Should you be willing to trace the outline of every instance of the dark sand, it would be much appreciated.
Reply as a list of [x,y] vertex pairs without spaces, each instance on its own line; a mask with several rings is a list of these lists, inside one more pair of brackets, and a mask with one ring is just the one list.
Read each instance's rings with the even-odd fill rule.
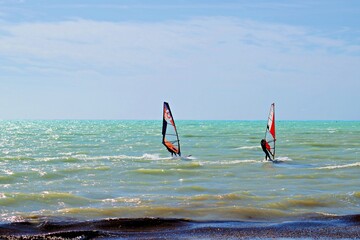
[[360,239],[360,215],[352,215],[350,216],[313,218],[279,222],[231,221],[195,221],[184,219],[169,219],[151,218],[129,219],[109,219],[89,221],[63,220],[43,217],[26,221],[0,224],[0,239],[251,239],[284,238],[292,239],[296,238],[319,239]]

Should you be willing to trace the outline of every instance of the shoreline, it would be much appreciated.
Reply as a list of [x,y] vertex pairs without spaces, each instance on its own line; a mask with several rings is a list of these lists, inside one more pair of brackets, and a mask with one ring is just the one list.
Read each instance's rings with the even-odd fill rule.
[[360,239],[360,215],[350,215],[346,216],[313,218],[275,222],[263,221],[199,221],[186,219],[156,218],[120,218],[83,221],[64,219],[40,218],[37,220],[6,223],[0,225],[0,239],[74,239],[205,239],[246,239],[255,238],[259,239],[274,238],[283,238],[287,239],[302,238],[337,238]]

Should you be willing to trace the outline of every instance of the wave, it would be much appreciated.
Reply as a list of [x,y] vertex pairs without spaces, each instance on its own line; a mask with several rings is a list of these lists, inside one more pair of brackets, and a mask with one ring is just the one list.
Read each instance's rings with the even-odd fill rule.
[[133,171],[137,173],[138,173],[154,175],[167,175],[171,174],[171,172],[167,170],[163,169],[149,169],[141,168]]
[[[170,216],[176,218],[184,218],[200,220],[212,219],[221,220],[249,220],[251,219],[261,221],[277,220],[297,216],[294,214],[277,209],[271,209],[251,207],[234,206],[223,206],[219,205],[209,206],[204,206],[201,202],[189,204],[180,204],[177,206],[156,205],[148,206],[148,204],[137,204],[139,203],[136,198],[132,200],[130,198],[128,204],[126,202],[121,206],[113,206],[104,208],[92,207],[79,207],[63,208],[55,210],[37,211],[41,214],[47,213],[48,216],[61,216],[69,218],[86,219],[96,219],[116,217],[121,216],[125,218],[140,218],[144,216],[151,217],[157,217],[166,218]],[[26,213],[20,213],[16,213],[23,218],[34,218],[37,212]],[[202,191],[202,188],[198,189],[194,188],[195,192]],[[104,201],[122,201],[120,200],[112,200],[108,199]],[[134,204],[137,206],[129,207],[129,204]],[[12,219],[10,216],[5,219]],[[231,195],[230,199],[234,197]],[[223,199],[218,199],[219,201]]]
[[58,170],[57,169],[57,174],[51,174],[51,176],[47,177],[50,179],[55,178],[59,176],[59,174],[73,174],[80,173],[86,171],[98,171],[102,172],[103,171],[107,171],[111,169],[111,167],[107,166],[95,166],[97,167],[91,166],[76,166],[78,167],[74,167]]
[[199,167],[200,166],[196,164],[192,164],[190,165],[179,166],[178,168],[170,168],[166,169],[160,168],[140,168],[132,171],[142,174],[155,175],[168,175],[179,174],[183,176],[196,174],[197,173],[191,170]]
[[150,154],[146,153],[144,154],[140,157],[130,157],[133,159],[151,160],[166,160],[170,158],[168,157],[160,157],[159,154]]
[[351,205],[357,206],[360,196],[360,192],[343,192],[345,193],[332,194],[328,194],[306,195],[307,196],[302,195],[294,196],[290,198],[285,198],[278,201],[274,201],[270,203],[264,204],[263,207],[271,209],[277,209],[282,211],[291,212],[295,209],[306,209],[306,211],[311,211],[316,212],[320,211],[324,214],[330,214],[328,213],[324,213],[324,209],[335,209],[337,208],[342,209],[344,206]]
[[44,204],[48,204],[55,201],[55,202],[60,203],[60,202],[70,204],[78,205],[82,205],[85,203],[89,203],[93,201],[93,200],[83,197],[78,196],[70,193],[60,192],[54,192],[44,191],[40,193],[5,193],[1,194],[0,201],[0,205],[5,206],[12,206],[12,205],[16,206],[19,204],[23,205],[27,205],[26,202],[30,203],[35,202]]
[[182,164],[182,163],[178,165],[178,168],[185,169],[195,169],[203,167],[203,164],[197,161],[193,161],[188,163]]
[[290,158],[285,156],[284,157],[280,156],[281,157],[276,157],[275,160],[283,162],[289,162],[294,161]]
[[15,177],[10,175],[6,176],[0,176],[0,182],[4,187],[5,185],[3,184],[7,184],[15,182]]
[[150,154],[146,153],[141,156],[120,155],[112,155],[94,156],[88,156],[84,155],[76,156],[72,156],[80,160],[105,160],[103,159],[110,160],[152,160],[161,160],[170,159],[168,158],[162,158],[157,154]]
[[318,148],[338,148],[339,146],[339,144],[337,143],[331,143],[315,142],[311,142],[309,143],[305,143],[301,145],[306,146]]
[[315,168],[318,169],[326,169],[331,170],[336,169],[349,168],[356,167],[360,167],[360,162],[356,162],[358,163],[347,164],[341,165],[336,165],[321,167]]
[[[118,159],[121,160],[125,159],[136,160],[153,160],[151,161],[158,160],[169,160],[172,158],[170,157],[160,157],[160,155],[158,154],[154,154],[144,153],[143,155],[139,156],[122,155],[112,156],[107,156],[108,159],[112,159],[114,160]],[[102,158],[101,156],[98,158]]]
[[235,150],[252,149],[258,149],[262,147],[258,146],[243,146],[241,147],[235,148]]
[[214,161],[210,161],[204,162],[206,161],[202,161],[200,162],[204,165],[234,165],[241,164],[254,163],[258,163],[262,161],[251,159],[246,159],[244,160],[224,160]]
[[354,192],[355,193],[351,194],[357,198],[360,198],[360,192]]
[[193,185],[195,186],[188,186],[180,187],[175,189],[176,191],[182,193],[186,193],[188,194],[190,192],[203,192],[210,191],[210,189],[205,187],[199,186]]
[[35,158],[24,156],[8,156],[4,157],[1,157],[0,160],[3,161],[30,161],[35,160]]
[[114,198],[105,199],[101,200],[102,202],[107,203],[133,203],[138,204],[142,203],[142,200],[140,198],[136,197],[132,198],[126,197],[121,197],[117,198],[113,199]]
[[242,193],[238,193],[218,194],[213,195],[211,194],[201,194],[183,197],[179,197],[179,200],[191,202],[206,201],[236,201],[241,200],[239,201],[246,200],[257,201],[262,200],[265,198],[263,197],[254,195],[247,192],[240,192]]
[[327,207],[332,205],[336,203],[335,202],[328,199],[323,198],[323,199],[308,197],[308,198],[288,199],[278,202],[270,203],[265,206],[273,209],[277,209],[286,210],[294,208],[304,208],[302,207],[308,208]]
[[[57,161],[61,162],[70,163],[85,161],[108,160],[168,160],[172,158],[170,157],[160,157],[159,154],[150,154],[146,153],[140,156],[122,155],[112,155],[90,156],[86,155],[88,154],[76,153],[63,153],[59,154],[64,156],[48,157],[39,157],[35,158],[21,157],[14,157],[2,158],[0,159],[7,160],[25,160],[42,162]],[[188,159],[196,159],[191,157]]]

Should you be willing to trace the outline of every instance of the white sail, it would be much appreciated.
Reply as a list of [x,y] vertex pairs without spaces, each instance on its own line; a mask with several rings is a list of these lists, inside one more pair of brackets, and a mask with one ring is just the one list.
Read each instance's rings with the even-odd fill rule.
[[275,105],[276,104],[272,103],[270,109],[267,125],[265,133],[266,147],[272,156],[272,158],[275,158],[275,144],[276,140],[275,123]]

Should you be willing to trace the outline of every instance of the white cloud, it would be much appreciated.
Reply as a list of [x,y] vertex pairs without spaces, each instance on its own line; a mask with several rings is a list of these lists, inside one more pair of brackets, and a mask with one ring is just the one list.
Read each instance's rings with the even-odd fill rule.
[[[359,46],[337,39],[322,37],[319,33],[302,27],[246,21],[235,18],[215,17],[211,18],[197,18],[184,21],[172,21],[152,23],[136,22],[105,22],[80,19],[61,22],[5,24],[0,25],[0,53],[1,69],[15,79],[26,75],[28,79],[50,79],[63,82],[79,82],[78,87],[92,81],[90,91],[98,91],[100,82],[103,86],[103,92],[114,96],[112,100],[118,98],[119,90],[123,97],[143,104],[144,110],[163,97],[182,99],[185,109],[194,99],[204,104],[224,106],[226,102],[232,108],[247,99],[255,97],[254,104],[263,104],[263,101],[274,101],[267,96],[268,87],[272,86],[282,90],[282,94],[274,97],[280,101],[297,100],[294,96],[299,91],[299,87],[308,94],[323,87],[329,91],[329,99],[336,89],[324,84],[350,72],[354,76],[359,70]],[[213,110],[204,114],[206,118],[216,118]],[[227,112],[226,118],[233,118],[238,115]],[[142,118],[129,110],[128,116]],[[354,77],[350,75],[345,81],[350,82],[354,81]],[[143,98],[154,98],[150,102],[143,103]],[[134,91],[141,94],[141,98],[135,98]],[[177,90],[171,90],[171,95],[165,91],[169,87]],[[192,97],[184,100],[183,92]],[[98,94],[99,100],[104,96]]]
[[303,28],[283,25],[266,24],[248,21],[242,21],[232,18],[201,18],[180,22],[147,23],[111,22],[100,22],[84,20],[80,20],[52,23],[25,23],[6,25],[1,26],[1,31],[8,33],[1,37],[0,51],[6,55],[26,57],[30,56],[41,59],[69,58],[75,60],[96,63],[102,62],[115,65],[120,59],[120,63],[146,62],[155,57],[180,56],[193,51],[210,50],[206,47],[216,47],[219,43],[238,45],[240,40],[243,46],[253,43],[258,46],[272,48],[279,51],[283,49],[294,50],[300,49],[306,51],[308,47],[326,51],[327,48],[338,48],[343,52],[348,52],[348,48],[357,50],[358,46],[349,45],[342,41],[318,36]]

